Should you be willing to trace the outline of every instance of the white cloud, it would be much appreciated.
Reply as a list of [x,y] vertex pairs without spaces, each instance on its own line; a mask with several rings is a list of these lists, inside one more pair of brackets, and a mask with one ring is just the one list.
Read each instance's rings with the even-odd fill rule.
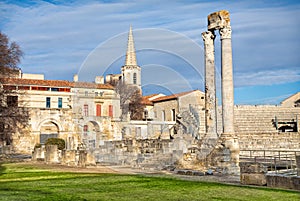
[[300,81],[300,68],[296,69],[283,69],[277,70],[277,69],[266,71],[251,72],[251,71],[241,73],[237,73],[235,77],[235,86],[238,87],[250,86],[259,85],[273,85],[274,83],[279,84],[295,82]]
[[[299,21],[297,17],[300,10],[300,3],[291,4],[283,2],[239,1],[204,2],[190,1],[121,1],[104,3],[93,1],[75,1],[62,3],[58,1],[54,4],[36,0],[32,5],[28,4],[18,5],[4,2],[0,3],[0,15],[5,17],[0,23],[0,29],[13,40],[20,44],[25,53],[21,67],[26,72],[46,72],[46,78],[51,79],[71,79],[73,74],[77,72],[85,59],[92,50],[112,37],[128,31],[128,27],[131,23],[134,29],[153,28],[160,28],[169,29],[189,37],[203,47],[201,32],[206,31],[206,18],[209,13],[223,9],[229,10],[231,14],[233,54],[233,59],[236,82],[236,86],[246,86],[260,84],[276,84],[299,80],[300,57],[298,56],[300,51],[300,42],[298,34],[300,30]],[[181,44],[176,44],[182,46],[180,55],[187,55],[188,60],[197,60],[198,54]],[[218,36],[216,40],[216,67],[220,69],[220,44]],[[102,53],[108,55],[113,53],[119,45],[126,45],[126,36],[124,41]],[[174,42],[169,38],[159,40],[168,43],[170,47]],[[102,65],[99,61],[94,60],[95,64]],[[140,43],[136,43],[137,48]]]

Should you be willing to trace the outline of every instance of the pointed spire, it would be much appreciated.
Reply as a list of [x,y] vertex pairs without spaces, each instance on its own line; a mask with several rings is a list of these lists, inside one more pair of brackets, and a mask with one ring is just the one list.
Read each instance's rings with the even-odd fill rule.
[[126,55],[125,66],[137,66],[136,55],[134,46],[134,42],[132,30],[132,26],[130,24],[130,28],[128,36],[128,43]]

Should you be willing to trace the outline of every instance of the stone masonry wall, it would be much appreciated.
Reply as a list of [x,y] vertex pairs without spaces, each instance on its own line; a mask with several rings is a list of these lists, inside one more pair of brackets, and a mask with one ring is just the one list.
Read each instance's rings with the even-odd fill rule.
[[265,105],[254,106],[250,105],[246,105],[242,106],[235,106],[235,128],[236,134],[239,140],[240,150],[251,149],[267,149],[276,150],[281,149],[300,150],[300,132],[281,132],[276,129],[274,122],[275,116],[280,121],[296,121],[298,117],[298,129],[299,131],[300,112],[300,108],[292,108],[270,105],[265,106]]
[[[300,108],[292,107],[285,107],[270,105],[257,105],[259,106],[251,105],[243,105],[241,106],[236,106],[234,111],[235,115],[235,133],[266,133],[270,132],[272,133],[277,132],[274,121],[275,117],[280,121],[292,121],[296,122],[297,117],[298,115],[298,130],[300,126]],[[278,125],[281,126],[283,125]]]
[[169,166],[173,166],[181,157],[182,159],[183,153],[187,153],[189,147],[192,143],[192,139],[187,136],[182,137],[178,137],[172,140],[153,139],[143,140],[132,140],[110,141],[106,141],[104,145],[99,147],[94,153],[96,162],[102,164],[108,164],[123,165],[133,167],[144,167],[149,168],[162,169]]
[[257,149],[264,150],[271,149],[275,150],[282,149],[299,150],[300,148],[300,133],[290,132],[283,132],[281,133],[275,132],[273,133],[237,133],[239,140],[240,149],[242,150],[249,149]]

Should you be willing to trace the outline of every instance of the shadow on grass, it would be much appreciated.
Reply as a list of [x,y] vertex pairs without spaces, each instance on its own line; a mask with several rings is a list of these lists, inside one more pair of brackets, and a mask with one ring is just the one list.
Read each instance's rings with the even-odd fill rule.
[[0,175],[1,177],[4,173],[6,169],[6,167],[2,165],[4,164],[0,162]]

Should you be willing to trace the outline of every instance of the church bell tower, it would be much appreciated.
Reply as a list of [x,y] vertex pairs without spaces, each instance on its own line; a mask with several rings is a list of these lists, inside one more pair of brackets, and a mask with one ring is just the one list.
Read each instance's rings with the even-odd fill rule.
[[130,85],[138,87],[141,91],[141,69],[137,64],[136,55],[135,51],[133,35],[132,31],[132,27],[130,26],[128,37],[127,51],[126,54],[125,65],[121,67],[122,75],[122,79],[124,83]]

